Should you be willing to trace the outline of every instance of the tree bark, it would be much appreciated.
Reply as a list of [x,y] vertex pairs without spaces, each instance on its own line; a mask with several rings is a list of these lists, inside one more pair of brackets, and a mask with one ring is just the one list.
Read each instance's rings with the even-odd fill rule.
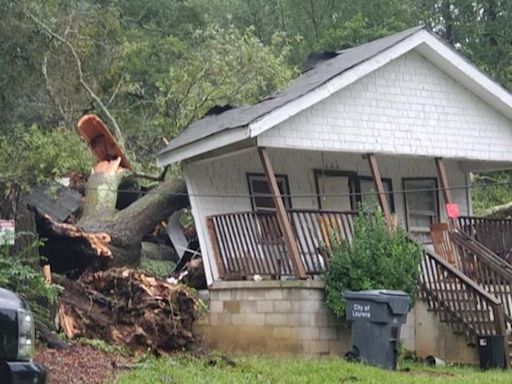
[[492,207],[487,209],[481,213],[482,218],[483,217],[502,218],[509,218],[512,214],[512,202],[509,202],[504,204]]
[[160,222],[167,219],[174,211],[187,207],[189,203],[185,183],[181,180],[166,180],[159,186],[126,208],[120,211],[115,210],[118,180],[117,178],[99,174],[93,174],[88,182],[86,200],[83,217],[78,221],[78,227],[86,233],[108,233],[111,237],[111,242],[107,245],[112,253],[111,266],[139,265],[140,261],[141,245],[142,238],[147,234]]
[[77,224],[61,223],[56,222],[47,215],[37,214],[37,229],[41,237],[47,239],[40,251],[48,259],[53,271],[75,278],[87,271],[96,271],[118,266],[139,266],[141,256],[141,244],[143,237],[152,231],[156,225],[165,220],[175,211],[187,207],[189,203],[185,183],[181,180],[167,180],[127,207],[121,210],[116,210],[117,190],[123,170],[109,166],[107,171],[97,172],[93,171],[87,183],[85,202],[82,215]]

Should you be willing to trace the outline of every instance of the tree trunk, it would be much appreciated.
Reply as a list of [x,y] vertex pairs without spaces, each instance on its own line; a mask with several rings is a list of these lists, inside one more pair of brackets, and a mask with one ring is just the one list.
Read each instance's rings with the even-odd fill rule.
[[117,192],[117,186],[120,182],[120,178],[97,174],[92,174],[87,186],[86,202],[84,206],[84,213],[77,226],[86,233],[107,233],[112,237],[108,245],[112,253],[111,266],[137,265],[140,263],[141,243],[143,236],[147,234],[160,222],[167,219],[174,211],[179,210],[189,205],[185,183],[181,180],[166,180],[159,186],[121,211],[115,211]]
[[118,266],[136,266],[140,264],[141,250],[141,242],[144,236],[151,232],[156,225],[170,216],[175,211],[187,207],[189,203],[185,183],[181,180],[167,180],[141,198],[122,210],[116,210],[117,190],[123,171],[114,167],[102,172],[93,171],[87,183],[85,201],[81,218],[76,225],[56,222],[46,215],[37,215],[37,225],[39,234],[47,240],[42,248],[42,254],[48,259],[53,271],[66,274],[70,277],[77,277],[86,271],[93,271]]

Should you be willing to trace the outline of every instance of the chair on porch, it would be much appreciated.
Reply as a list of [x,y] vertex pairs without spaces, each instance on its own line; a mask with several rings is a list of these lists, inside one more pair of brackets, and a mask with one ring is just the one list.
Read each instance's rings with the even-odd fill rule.
[[456,251],[449,237],[449,225],[446,223],[432,223],[430,226],[431,237],[435,253],[444,259],[454,267],[458,268],[458,264],[456,255]]
[[446,223],[433,223],[430,228],[433,245],[435,253],[444,259],[453,266],[471,278],[475,278],[475,274],[477,270],[476,259],[473,257],[465,257],[463,261],[459,256],[459,252],[465,252],[462,250],[458,250],[456,245],[451,241],[449,231],[450,233],[450,226]]

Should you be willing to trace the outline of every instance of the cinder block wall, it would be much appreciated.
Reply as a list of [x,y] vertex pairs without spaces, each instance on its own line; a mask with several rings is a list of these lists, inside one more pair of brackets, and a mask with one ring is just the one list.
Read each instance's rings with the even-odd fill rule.
[[[320,281],[243,281],[241,282],[215,282],[209,291],[209,312],[200,324],[204,334],[206,344],[213,349],[229,352],[291,354],[295,355],[318,356],[334,354],[342,355],[350,349],[350,329],[335,318],[323,302],[324,294],[324,283]],[[404,341],[408,349],[414,349],[414,321],[410,325],[406,325],[403,330]]]

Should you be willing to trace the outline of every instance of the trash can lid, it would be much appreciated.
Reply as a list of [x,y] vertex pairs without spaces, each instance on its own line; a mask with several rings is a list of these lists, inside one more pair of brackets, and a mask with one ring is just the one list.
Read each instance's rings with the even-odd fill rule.
[[387,303],[389,306],[393,314],[406,314],[409,310],[411,300],[408,294],[402,291],[381,289],[376,290],[350,291],[343,292],[344,299],[353,300],[368,300],[381,303]]

